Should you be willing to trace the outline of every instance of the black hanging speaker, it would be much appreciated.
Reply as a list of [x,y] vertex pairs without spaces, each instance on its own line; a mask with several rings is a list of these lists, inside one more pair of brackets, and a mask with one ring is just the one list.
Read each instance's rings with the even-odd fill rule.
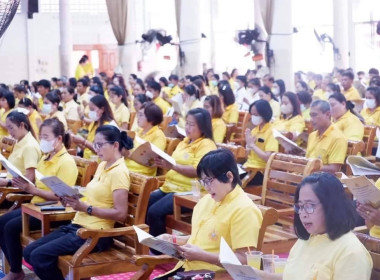
[[33,13],[38,13],[39,11],[39,1],[37,0],[28,0],[28,18],[31,19],[33,18]]

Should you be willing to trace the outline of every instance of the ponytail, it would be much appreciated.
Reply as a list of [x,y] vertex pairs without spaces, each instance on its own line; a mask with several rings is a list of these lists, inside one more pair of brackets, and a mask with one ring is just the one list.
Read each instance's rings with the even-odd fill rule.
[[133,139],[127,135],[127,132],[123,131],[121,131],[120,136],[119,149],[121,152],[122,148],[129,150],[133,149],[134,143],[133,144]]
[[63,137],[62,141],[66,149],[69,149],[71,146],[71,138],[70,133],[65,133]]

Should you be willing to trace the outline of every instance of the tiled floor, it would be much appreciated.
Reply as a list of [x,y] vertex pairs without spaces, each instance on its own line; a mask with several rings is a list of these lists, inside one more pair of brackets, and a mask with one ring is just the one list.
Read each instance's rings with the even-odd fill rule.
[[[27,267],[23,266],[23,270],[25,274],[26,275],[25,280],[39,280],[39,278],[35,275],[33,271],[29,270]],[[0,254],[0,261],[1,259],[0,265],[1,269],[0,267],[1,272],[3,271],[2,266],[1,268],[2,258],[2,254]],[[0,274],[0,279],[3,278],[3,274]]]

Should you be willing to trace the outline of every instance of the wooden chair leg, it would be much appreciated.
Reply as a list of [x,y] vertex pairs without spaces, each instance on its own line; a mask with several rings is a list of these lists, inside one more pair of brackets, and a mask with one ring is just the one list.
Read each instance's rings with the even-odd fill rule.
[[154,267],[152,267],[146,264],[144,264],[134,275],[131,279],[132,280],[148,280],[150,276],[154,269]]

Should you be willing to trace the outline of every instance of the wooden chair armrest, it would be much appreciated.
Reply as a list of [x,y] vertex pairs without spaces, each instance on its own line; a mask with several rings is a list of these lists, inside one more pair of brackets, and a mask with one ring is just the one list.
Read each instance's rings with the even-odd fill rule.
[[369,232],[368,228],[366,227],[368,226],[363,225],[365,226],[359,226],[354,228],[353,231],[356,232],[362,233],[364,234],[368,234]]
[[21,192],[23,191],[18,188],[12,187],[7,187],[4,186],[0,187],[0,204],[4,201],[5,201],[7,194],[12,193],[16,193]]
[[[86,239],[85,243],[76,251],[72,258],[71,264],[75,267],[79,266],[84,258],[93,250],[98,242],[99,238],[104,237],[114,237],[124,235],[136,235],[135,230],[131,227],[124,227],[120,228],[115,228],[107,230],[95,230],[83,228],[78,229],[77,235],[83,239]],[[140,225],[135,225],[144,231],[148,231],[149,227],[144,224]]]
[[132,261],[135,265],[140,266],[146,264],[149,266],[153,267],[157,265],[168,263],[171,263],[178,262],[178,259],[165,255],[154,256],[150,255],[136,255],[132,257]]
[[279,214],[280,218],[282,216],[286,216],[293,215],[294,213],[294,209],[292,208],[286,208],[282,209],[276,209]]
[[10,211],[20,207],[22,203],[29,202],[32,200],[33,196],[34,195],[28,194],[24,194],[10,193],[6,195],[6,199],[11,202],[13,202],[13,205],[7,210]]

